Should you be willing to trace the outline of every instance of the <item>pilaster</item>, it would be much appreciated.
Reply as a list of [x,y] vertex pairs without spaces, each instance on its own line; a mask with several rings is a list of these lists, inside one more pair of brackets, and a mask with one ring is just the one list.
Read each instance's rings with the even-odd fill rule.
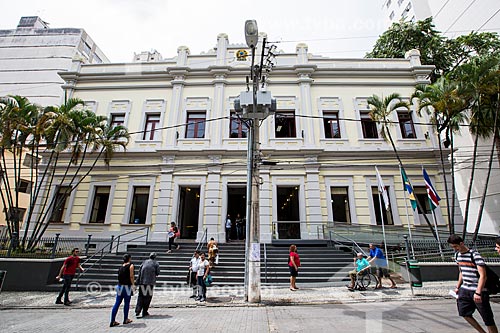
[[156,220],[151,229],[151,233],[150,240],[155,241],[168,241],[167,234],[170,224],[174,219],[172,216],[173,196],[174,189],[173,178],[174,165],[175,155],[162,155],[163,162],[161,169],[157,210]]

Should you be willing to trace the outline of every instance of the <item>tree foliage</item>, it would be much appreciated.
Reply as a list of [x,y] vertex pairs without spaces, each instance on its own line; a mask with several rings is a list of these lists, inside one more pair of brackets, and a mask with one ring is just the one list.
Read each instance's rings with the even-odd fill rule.
[[500,50],[500,40],[498,34],[489,32],[471,32],[470,34],[460,36],[455,39],[450,39],[445,37],[437,30],[436,30],[431,17],[421,21],[413,22],[402,21],[393,23],[391,27],[379,37],[370,53],[366,54],[366,58],[404,58],[406,52],[412,49],[418,49],[421,54],[421,62],[425,65],[434,65],[435,69],[431,76],[431,81],[434,82],[440,77],[452,71],[457,67],[474,57],[482,57],[487,56]]
[[[76,188],[95,166],[103,154],[103,163],[108,166],[115,150],[120,147],[125,149],[129,141],[128,130],[122,126],[110,127],[106,117],[97,115],[84,107],[84,101],[77,99],[70,99],[60,106],[51,106],[44,109],[31,103],[25,97],[17,96],[0,97],[0,182],[2,186],[1,196],[7,223],[8,232],[15,245],[28,250],[34,248],[51,222],[51,214],[61,208],[64,203],[63,198]],[[19,245],[21,218],[20,214],[19,185],[26,177],[30,179],[31,184],[23,238]],[[60,195],[59,190],[65,187],[65,192]],[[25,160],[32,160],[26,164]]]

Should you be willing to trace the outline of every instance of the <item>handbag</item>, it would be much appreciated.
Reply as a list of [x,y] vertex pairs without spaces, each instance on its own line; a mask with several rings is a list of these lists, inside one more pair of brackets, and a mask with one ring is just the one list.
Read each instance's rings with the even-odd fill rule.
[[213,280],[213,279],[211,275],[212,274],[208,274],[204,281],[206,286],[210,286],[212,284]]

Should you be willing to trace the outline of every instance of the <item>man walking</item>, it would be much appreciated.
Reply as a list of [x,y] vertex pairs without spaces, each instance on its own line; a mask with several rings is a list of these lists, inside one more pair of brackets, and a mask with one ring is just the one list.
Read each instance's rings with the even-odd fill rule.
[[137,300],[135,311],[136,316],[139,317],[142,310],[142,317],[149,316],[148,310],[152,299],[153,294],[153,290],[156,283],[156,280],[160,273],[160,268],[158,262],[155,260],[157,256],[156,252],[152,252],[147,260],[144,261],[139,269],[139,271],[136,285],[137,285],[139,290],[139,294]]
[[455,258],[459,268],[459,275],[457,285],[455,291],[458,295],[457,304],[459,315],[464,318],[467,322],[479,332],[486,332],[472,316],[476,309],[477,309],[481,316],[490,333],[498,333],[489,301],[489,292],[484,288],[486,281],[486,273],[485,262],[478,252],[470,249],[464,245],[463,239],[457,235],[450,235],[447,241],[452,248],[456,251]]
[[[60,270],[59,275],[55,278],[58,280],[63,279],[63,286],[56,300],[55,304],[63,304],[68,306],[72,303],[69,299],[69,292],[71,285],[73,279],[76,273],[78,267],[82,273],[84,270],[80,264],[80,258],[78,257],[79,251],[78,247],[72,250],[72,255],[65,260]],[[64,294],[64,302],[61,300]]]
[[369,255],[368,260],[370,264],[374,263],[376,265],[376,269],[378,280],[375,289],[379,289],[382,288],[382,278],[386,278],[390,280],[391,284],[390,288],[393,289],[397,288],[395,281],[391,278],[389,269],[388,269],[386,257],[381,249],[377,247],[373,244],[369,244],[370,251]]

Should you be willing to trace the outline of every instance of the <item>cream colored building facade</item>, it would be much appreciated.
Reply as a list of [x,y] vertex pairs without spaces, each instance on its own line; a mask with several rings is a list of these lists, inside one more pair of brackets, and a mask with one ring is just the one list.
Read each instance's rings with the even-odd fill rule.
[[[219,34],[215,48],[204,54],[192,55],[187,47],[179,47],[176,57],[148,63],[81,64],[77,61],[69,72],[61,73],[68,95],[82,99],[98,114],[107,115],[112,123],[125,125],[132,134],[127,152],[117,152],[108,170],[101,162],[67,199],[60,222],[49,225],[48,232],[74,236],[110,236],[149,225],[151,240],[164,241],[170,221],[178,222],[182,238],[200,239],[206,229],[209,236],[224,242],[226,215],[230,215],[234,225],[236,215],[245,216],[245,192],[247,177],[247,142],[244,129],[233,116],[234,100],[246,87],[245,78],[249,73],[250,57],[242,61],[236,60],[236,51],[248,49],[245,44],[230,44],[227,35]],[[391,146],[377,135],[377,125],[367,119],[367,98],[373,95],[384,96],[397,92],[406,97],[411,96],[417,83],[425,83],[432,66],[421,66],[418,51],[409,52],[407,59],[335,59],[309,54],[307,44],[298,44],[295,53],[278,53],[273,71],[268,76],[263,89],[270,91],[277,100],[277,115],[266,118],[260,126],[261,160],[278,163],[260,165],[260,229],[262,242],[270,242],[274,239],[322,239],[328,227],[351,225],[376,226],[381,223],[375,166],[380,170],[390,198],[390,211],[385,219],[404,234],[408,221],[412,228],[426,228],[424,220],[409,209],[408,218],[401,174]],[[426,167],[438,192],[445,194],[437,146],[426,116],[419,118],[413,110],[410,118],[393,114],[394,125],[391,130],[408,175],[418,193],[426,192],[421,167]],[[446,208],[439,208],[436,215],[438,225],[443,226],[447,223]]]

